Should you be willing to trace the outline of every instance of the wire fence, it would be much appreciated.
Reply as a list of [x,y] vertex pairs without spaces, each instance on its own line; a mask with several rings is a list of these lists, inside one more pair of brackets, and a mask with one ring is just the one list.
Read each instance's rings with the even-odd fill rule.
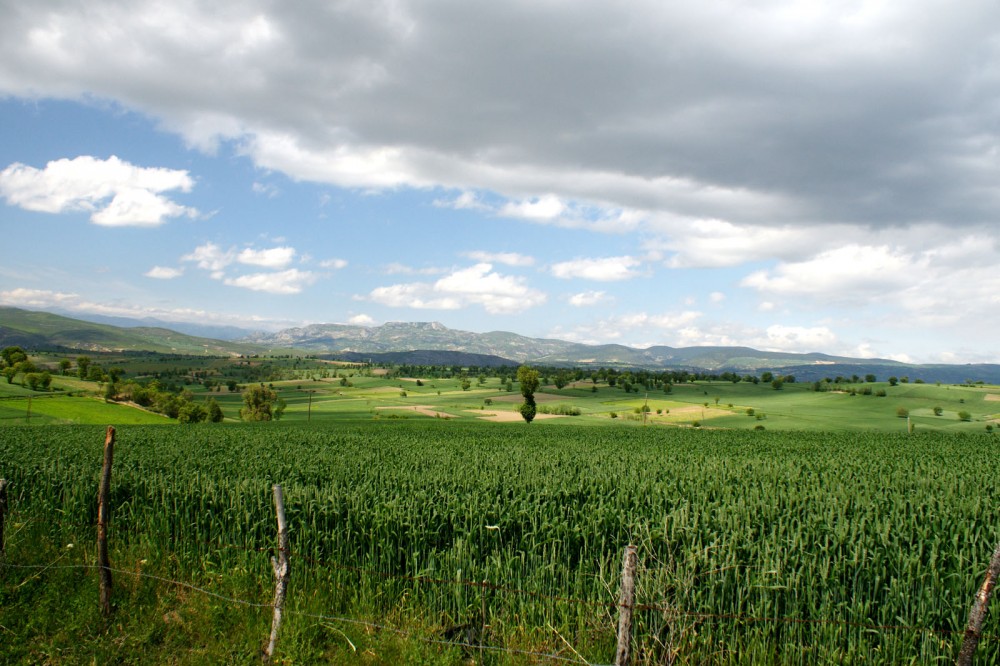
[[[637,603],[629,607],[631,611],[658,613],[667,621],[686,619],[702,622],[725,622],[848,627],[868,631],[926,633],[941,636],[961,636],[965,630],[945,629],[900,623],[887,624],[839,619],[761,616],[747,614],[692,611],[665,605]],[[424,585],[459,587],[525,597],[543,601],[570,604],[602,609],[622,609],[622,604],[615,600],[582,599],[521,589],[493,582],[392,573],[326,560],[318,560],[290,549],[288,556],[316,567],[327,567],[356,573],[360,575]],[[503,646],[431,637],[389,624],[328,613],[313,613],[286,607],[283,612],[288,615],[360,627],[373,631],[389,632],[405,639],[448,648],[508,654],[547,661],[592,664],[577,652],[550,624],[549,628],[565,643],[574,656],[520,649]],[[257,609],[274,609],[274,603],[253,601],[219,593],[191,583],[142,571],[110,567],[112,573],[140,579],[146,579],[183,589],[230,604]],[[54,570],[79,570],[94,571],[100,568],[97,564],[79,563],[60,564],[58,559],[48,564],[26,565],[3,561],[1,566],[11,569],[36,571],[35,577]],[[203,542],[209,548],[275,556],[281,549],[274,547],[250,547],[214,542]],[[997,643],[1000,636],[984,633],[979,642]],[[80,522],[67,521],[71,526],[84,527]]]
[[[546,601],[604,609],[621,605],[614,599],[603,600],[583,599],[517,588],[493,582],[387,572],[325,559],[319,559],[290,548],[288,554],[297,561],[303,561],[315,567],[336,569],[387,580],[403,581],[417,584],[461,587],[478,590],[484,590]],[[769,617],[735,613],[717,613],[698,611],[689,611],[670,606],[638,603],[631,607],[635,611],[656,612],[678,618],[688,618],[698,620],[724,620],[760,623],[822,625],[841,626],[876,631],[903,631],[932,633],[944,636],[964,634],[965,629],[946,629],[899,623],[889,624],[825,618]],[[200,541],[200,545],[210,548],[258,554],[277,555],[281,549],[273,546],[257,547],[211,541]],[[81,521],[64,520],[60,521],[49,521],[49,525],[79,529],[95,529],[95,524]],[[199,588],[176,580],[162,579],[166,583],[189,587],[195,591],[204,591]],[[985,642],[1000,642],[1000,635],[983,634],[981,640]],[[9,518],[23,517],[17,511],[8,513]],[[73,566],[96,568],[97,565],[79,564]],[[142,577],[159,578],[150,574],[140,573]],[[262,607],[272,608],[274,604],[256,604]],[[125,570],[124,573],[135,576],[136,572]],[[46,568],[42,565],[31,565],[37,568]],[[19,568],[15,565],[7,563],[8,567]],[[20,568],[30,568],[27,564]]]

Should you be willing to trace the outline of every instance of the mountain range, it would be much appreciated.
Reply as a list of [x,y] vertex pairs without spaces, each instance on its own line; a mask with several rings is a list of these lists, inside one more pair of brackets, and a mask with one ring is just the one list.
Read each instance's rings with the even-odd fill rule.
[[[801,381],[813,381],[829,377],[873,374],[882,380],[891,375],[951,383],[978,381],[1000,384],[1000,364],[954,365],[913,365],[886,359],[863,359],[822,354],[763,351],[747,347],[684,347],[653,346],[642,350],[621,345],[590,345],[554,339],[532,338],[505,331],[479,333],[450,329],[437,322],[391,322],[378,326],[319,324],[287,329],[271,333],[222,326],[219,337],[195,336],[173,330],[184,326],[163,322],[113,318],[101,323],[50,313],[0,306],[0,346],[15,345],[37,350],[126,351],[213,355],[248,355],[270,353],[303,353],[338,356],[348,360],[374,360],[409,364],[488,365],[529,363],[536,365],[584,367],[621,367],[743,373],[757,373],[765,370],[794,375]],[[208,332],[212,329],[193,325],[186,330]]]

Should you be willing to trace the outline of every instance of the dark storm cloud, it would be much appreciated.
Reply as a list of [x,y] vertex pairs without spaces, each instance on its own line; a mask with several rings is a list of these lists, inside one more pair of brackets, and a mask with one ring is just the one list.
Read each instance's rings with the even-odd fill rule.
[[876,227],[934,222],[948,225],[983,224],[996,220],[998,163],[998,6],[993,3],[848,3],[832,10],[820,3],[715,3],[679,7],[657,2],[386,2],[219,3],[3,3],[0,89],[16,95],[111,98],[150,113],[200,146],[222,138],[246,143],[249,154],[296,176],[349,185],[429,185],[492,190],[511,197],[556,196],[695,219],[722,218],[734,224],[811,225],[834,222]]

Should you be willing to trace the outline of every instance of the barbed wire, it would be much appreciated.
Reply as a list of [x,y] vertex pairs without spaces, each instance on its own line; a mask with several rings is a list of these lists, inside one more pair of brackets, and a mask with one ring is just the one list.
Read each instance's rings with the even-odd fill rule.
[[[319,613],[311,613],[290,608],[282,607],[283,614],[348,624],[378,630],[391,632],[404,638],[418,640],[426,643],[482,651],[501,652],[523,656],[542,658],[548,660],[581,663],[580,658],[571,658],[556,654],[539,652],[506,647],[430,638],[399,628],[363,620]],[[155,580],[167,584],[173,585],[230,603],[258,609],[274,609],[274,603],[260,603],[219,594],[195,585],[144,572],[111,567],[106,567],[111,573]],[[21,565],[5,563],[5,567],[15,569],[42,570],[40,571],[74,569],[93,570],[105,568],[95,564],[37,565]],[[583,660],[585,664],[591,663]]]
[[[623,608],[623,605],[612,599],[604,601],[589,600],[520,589],[486,581],[449,579],[387,572],[328,560],[319,560],[289,548],[288,554],[318,567],[328,567],[378,577],[387,580],[400,580],[420,584],[458,586],[504,593],[548,601],[600,608]],[[878,631],[909,631],[949,635],[964,634],[965,629],[945,629],[903,624],[885,624],[824,618],[766,617],[734,613],[716,613],[697,611],[686,611],[674,607],[651,604],[635,604],[630,608],[635,611],[659,612],[663,614],[700,620],[726,620],[762,623],[841,626]],[[251,553],[265,553],[274,555],[282,550],[278,547],[253,547],[204,541],[202,545]],[[983,634],[980,641],[993,642],[1000,640],[1000,635]],[[85,526],[78,523],[66,521],[70,526]],[[161,579],[165,582],[186,585],[177,581]],[[152,574],[139,574],[155,578]]]

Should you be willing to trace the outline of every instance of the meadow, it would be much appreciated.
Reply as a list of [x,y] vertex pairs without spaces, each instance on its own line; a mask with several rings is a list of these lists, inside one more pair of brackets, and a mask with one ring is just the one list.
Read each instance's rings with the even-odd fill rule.
[[[999,478],[993,473],[997,439],[983,430],[972,433],[787,432],[646,426],[591,414],[599,428],[570,417],[525,425],[413,415],[389,419],[371,397],[342,410],[358,419],[308,421],[297,405],[283,423],[119,427],[112,492],[111,560],[116,569],[115,611],[107,621],[98,613],[94,561],[94,503],[104,432],[96,425],[0,428],[0,474],[11,481],[5,564],[0,594],[1,653],[5,661],[56,663],[257,663],[270,623],[271,574],[268,558],[275,544],[271,483],[284,487],[291,534],[292,580],[277,658],[286,663],[557,663],[555,659],[609,664],[614,647],[616,597],[623,547],[631,542],[640,548],[636,663],[799,664],[834,663],[898,664],[953,661],[969,607],[998,536]],[[1000,664],[1000,624],[992,614],[976,663]],[[453,402],[441,408],[458,413],[469,405]]]
[[[672,384],[667,392],[664,388],[632,386],[630,392],[601,380],[583,379],[557,389],[550,379],[536,394],[542,412],[576,412],[578,416],[553,418],[543,413],[533,426],[558,427],[569,425],[629,425],[796,431],[903,432],[907,431],[982,432],[1000,426],[1000,387],[980,384],[935,384],[915,382],[860,382],[785,383],[777,390],[767,383],[700,380]],[[516,382],[508,391],[505,375],[448,372],[446,377],[406,377],[391,369],[360,367],[293,357],[254,359],[203,359],[182,356],[159,359],[117,358],[103,362],[106,367],[119,367],[140,382],[154,379],[188,393],[194,401],[217,400],[229,421],[238,421],[243,399],[241,389],[251,383],[267,383],[287,405],[284,422],[356,421],[440,418],[459,421],[501,421],[511,418],[521,400]],[[16,383],[0,383],[0,424],[12,425],[28,423],[133,424],[162,422],[161,416],[101,399],[106,384],[56,375],[51,392],[34,392]],[[29,421],[28,398],[33,397]],[[67,396],[90,398],[84,402]]]

